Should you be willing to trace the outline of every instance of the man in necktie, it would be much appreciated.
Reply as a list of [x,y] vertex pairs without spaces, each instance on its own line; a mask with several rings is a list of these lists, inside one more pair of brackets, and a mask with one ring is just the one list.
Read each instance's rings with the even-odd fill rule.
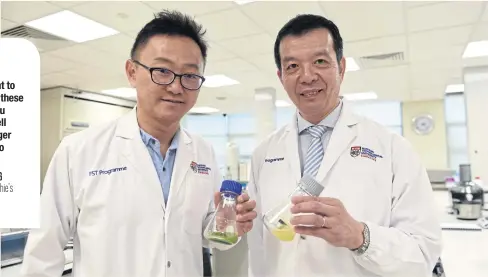
[[[250,179],[248,186],[249,194],[256,202],[258,215],[255,227],[247,236],[249,249],[249,267],[252,276],[278,277],[285,276],[342,277],[414,277],[429,277],[441,253],[441,231],[431,185],[424,166],[416,153],[405,139],[373,121],[355,114],[348,103],[339,95],[346,68],[346,59],[343,52],[343,42],[338,27],[331,21],[319,15],[305,14],[296,16],[282,27],[275,40],[274,53],[278,77],[289,97],[297,109],[296,115],[289,123],[273,133],[258,146],[252,155]],[[294,231],[292,239],[280,240],[261,218],[287,197],[304,175],[311,176],[325,188],[318,196],[296,196],[292,198],[291,221]],[[280,162],[272,161],[280,156]]]
[[311,135],[312,139],[309,147],[307,153],[304,172],[314,177],[315,177],[322,161],[324,154],[324,149],[322,143],[322,138],[327,131],[327,127],[320,125],[314,125],[316,126],[311,126],[307,128],[308,133]]

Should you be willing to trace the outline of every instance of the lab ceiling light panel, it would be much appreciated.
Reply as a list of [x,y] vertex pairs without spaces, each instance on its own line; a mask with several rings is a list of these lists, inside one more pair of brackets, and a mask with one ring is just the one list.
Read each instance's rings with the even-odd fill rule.
[[195,107],[189,110],[190,113],[201,113],[199,114],[208,113],[214,113],[219,111],[218,109],[210,107]]
[[254,95],[254,99],[257,101],[261,101],[272,100],[273,96],[268,93],[259,93]]
[[65,39],[79,43],[97,39],[114,35],[119,33],[119,32],[90,19],[84,17],[70,11],[65,10],[26,23],[25,25]]
[[356,62],[354,58],[346,58],[346,72],[352,71],[356,71],[360,70],[360,68],[358,64]]
[[446,87],[446,89],[445,93],[455,93],[464,92],[464,84],[451,84]]
[[243,5],[257,1],[255,0],[235,0],[234,2],[240,5]]
[[349,101],[353,101],[368,100],[377,99],[377,94],[374,92],[363,92],[361,93],[353,93],[345,94],[343,95],[345,99]]
[[102,93],[105,94],[112,96],[134,100],[137,98],[137,93],[135,89],[133,88],[118,88],[116,89],[102,90]]
[[292,105],[288,102],[284,100],[276,100],[275,102],[275,106],[278,107],[288,107]]
[[203,84],[204,87],[213,88],[233,85],[240,84],[239,82],[224,75],[213,75],[209,76],[205,76],[205,81]]
[[488,56],[488,40],[486,41],[482,41],[470,42],[466,48],[463,54],[463,58],[472,58],[477,57]]

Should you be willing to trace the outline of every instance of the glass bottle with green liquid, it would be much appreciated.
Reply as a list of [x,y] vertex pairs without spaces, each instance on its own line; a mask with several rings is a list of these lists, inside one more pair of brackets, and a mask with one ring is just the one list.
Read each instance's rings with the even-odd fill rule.
[[321,184],[312,177],[308,175],[304,175],[293,192],[289,195],[288,199],[279,205],[266,212],[263,218],[264,224],[268,230],[270,232],[277,238],[282,241],[293,241],[296,234],[293,227],[290,223],[292,216],[291,209],[292,205],[291,198],[294,196],[319,196],[322,192],[324,188]]
[[224,180],[220,189],[221,195],[221,200],[217,207],[212,219],[207,226],[204,233],[204,237],[208,240],[213,243],[227,245],[235,245],[238,241],[238,233],[236,221],[237,213],[236,207],[237,205],[237,197],[242,193],[242,184],[232,180]]

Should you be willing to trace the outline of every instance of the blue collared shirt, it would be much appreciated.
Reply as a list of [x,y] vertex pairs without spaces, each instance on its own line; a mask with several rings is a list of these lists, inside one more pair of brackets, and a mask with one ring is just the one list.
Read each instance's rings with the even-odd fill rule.
[[156,139],[144,131],[145,130],[140,129],[141,138],[146,146],[151,157],[159,178],[160,183],[162,187],[163,194],[165,205],[169,196],[170,187],[173,169],[178,145],[179,131],[178,130],[172,140],[170,145],[164,157],[161,153],[160,146],[160,142]]
[[[305,120],[297,111],[297,123],[298,131],[299,155],[302,175],[304,169],[305,159],[307,154],[308,148],[311,144],[312,136],[305,130],[309,127],[315,125]],[[323,147],[325,152],[327,147],[333,130],[340,116],[343,104],[341,99],[340,104],[325,118],[317,125],[320,125],[328,127],[326,132],[322,138]]]

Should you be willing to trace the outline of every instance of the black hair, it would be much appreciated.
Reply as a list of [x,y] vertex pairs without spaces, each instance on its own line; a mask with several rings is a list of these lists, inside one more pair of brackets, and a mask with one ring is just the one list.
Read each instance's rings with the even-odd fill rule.
[[274,56],[276,65],[279,71],[281,68],[281,58],[279,50],[281,41],[287,36],[298,36],[306,34],[308,32],[318,29],[323,28],[327,29],[330,33],[333,39],[334,49],[336,53],[337,61],[339,65],[341,60],[343,56],[343,41],[338,28],[332,21],[322,16],[310,14],[297,15],[297,16],[290,20],[283,26],[279,32],[275,41],[274,48]]
[[160,35],[181,36],[191,38],[199,47],[204,61],[206,61],[207,55],[208,44],[204,38],[206,30],[191,17],[180,12],[176,11],[164,10],[154,15],[156,17],[146,24],[139,32],[135,40],[130,53],[132,59],[136,58],[138,50],[142,47],[146,45],[150,38],[156,35]]

